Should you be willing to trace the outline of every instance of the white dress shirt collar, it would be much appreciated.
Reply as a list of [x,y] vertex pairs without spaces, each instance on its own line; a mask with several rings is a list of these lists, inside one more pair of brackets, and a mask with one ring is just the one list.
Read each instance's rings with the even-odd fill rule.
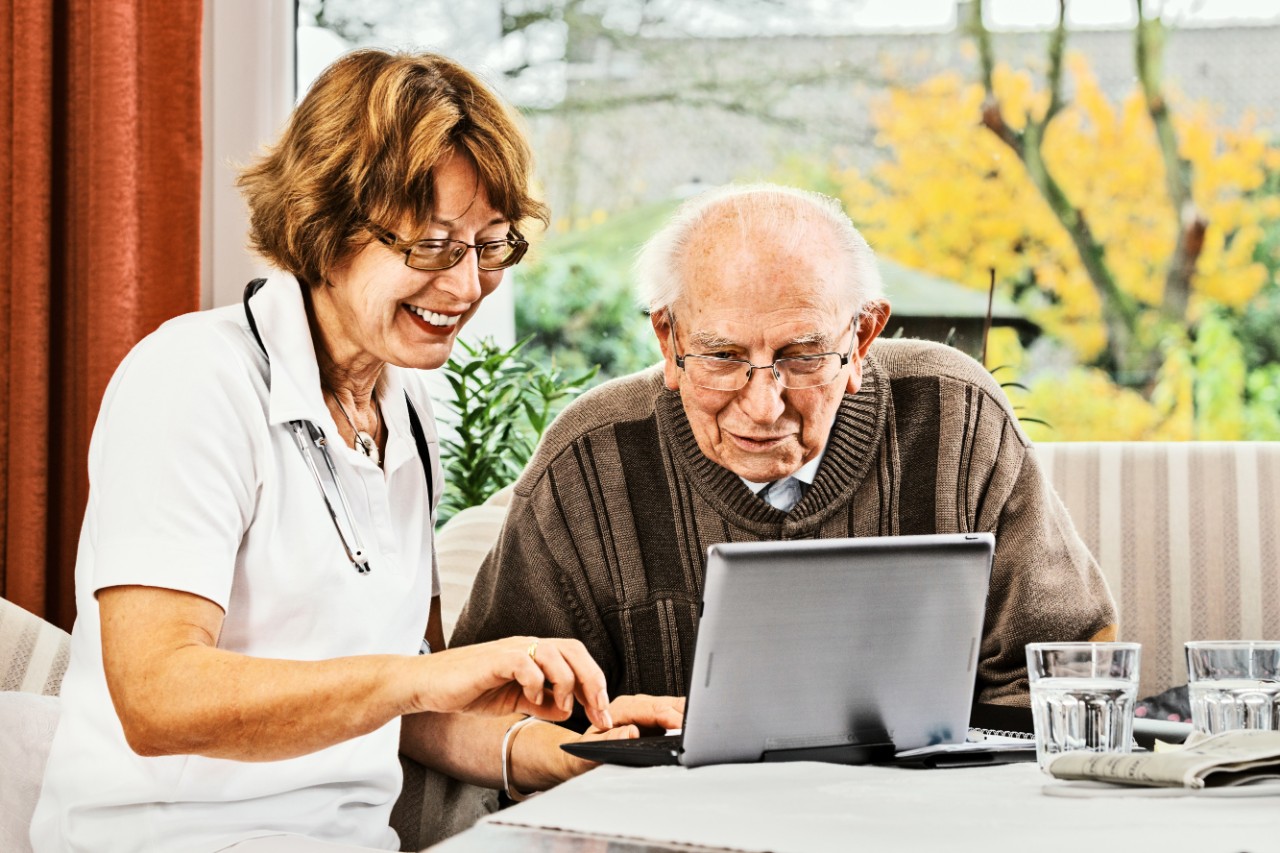
[[[804,465],[790,476],[799,480],[807,486],[812,485],[825,453],[825,446],[814,459]],[[758,494],[771,483],[768,482],[756,482],[743,478],[739,478],[753,493]]]

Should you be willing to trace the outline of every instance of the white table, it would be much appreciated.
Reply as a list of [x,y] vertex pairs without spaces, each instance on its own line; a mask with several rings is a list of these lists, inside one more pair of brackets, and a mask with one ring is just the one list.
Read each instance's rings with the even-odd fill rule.
[[[486,818],[480,825],[437,848],[444,853],[501,849],[666,851],[689,845],[732,850],[819,853],[826,851],[973,851],[977,853],[1102,850],[1280,851],[1280,797],[1163,797],[1106,795],[1083,799],[1047,795],[1046,786],[1063,786],[1040,772],[1034,763],[975,768],[912,770],[883,767],[793,763],[706,767],[634,769],[603,766],[540,796]],[[620,843],[601,842],[601,837],[631,839]]]

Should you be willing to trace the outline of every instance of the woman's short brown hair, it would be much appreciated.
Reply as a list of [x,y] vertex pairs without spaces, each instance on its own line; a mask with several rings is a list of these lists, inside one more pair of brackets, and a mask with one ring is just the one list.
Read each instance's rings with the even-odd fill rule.
[[332,270],[373,237],[369,223],[394,229],[406,222],[427,223],[434,209],[434,170],[456,152],[470,157],[493,206],[514,225],[531,218],[547,221],[547,208],[528,193],[532,160],[529,146],[511,111],[472,73],[440,55],[361,50],[342,57],[324,71],[295,110],[279,141],[241,174],[238,182],[249,204],[252,246],[274,265],[314,285],[327,281]]

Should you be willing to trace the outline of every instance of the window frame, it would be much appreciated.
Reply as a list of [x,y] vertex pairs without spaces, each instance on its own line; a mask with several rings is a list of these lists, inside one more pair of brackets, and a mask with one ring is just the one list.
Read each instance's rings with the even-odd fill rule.
[[211,308],[239,302],[246,282],[269,273],[270,267],[248,249],[248,211],[234,183],[239,166],[248,162],[277,135],[295,102],[296,0],[219,0],[204,3],[203,20],[202,140],[203,148],[201,251],[201,308]]

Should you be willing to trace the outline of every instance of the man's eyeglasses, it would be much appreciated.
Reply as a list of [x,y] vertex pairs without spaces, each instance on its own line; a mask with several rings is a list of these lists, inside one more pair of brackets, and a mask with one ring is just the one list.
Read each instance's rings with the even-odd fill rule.
[[[715,391],[739,391],[748,384],[756,370],[770,370],[780,386],[787,389],[803,389],[824,386],[834,381],[844,366],[850,362],[857,339],[856,332],[852,337],[849,352],[845,354],[831,352],[781,358],[768,365],[755,365],[743,359],[683,354],[675,356],[676,363],[696,386]],[[675,341],[675,329],[674,316],[669,314],[673,345]]]
[[483,271],[495,271],[508,268],[518,263],[527,252],[528,243],[519,232],[512,228],[507,238],[474,244],[448,239],[429,239],[410,241],[402,240],[389,231],[377,229],[378,239],[389,247],[405,255],[405,264],[411,268],[423,271],[435,271],[448,269],[459,263],[469,249],[476,250],[479,269]]

